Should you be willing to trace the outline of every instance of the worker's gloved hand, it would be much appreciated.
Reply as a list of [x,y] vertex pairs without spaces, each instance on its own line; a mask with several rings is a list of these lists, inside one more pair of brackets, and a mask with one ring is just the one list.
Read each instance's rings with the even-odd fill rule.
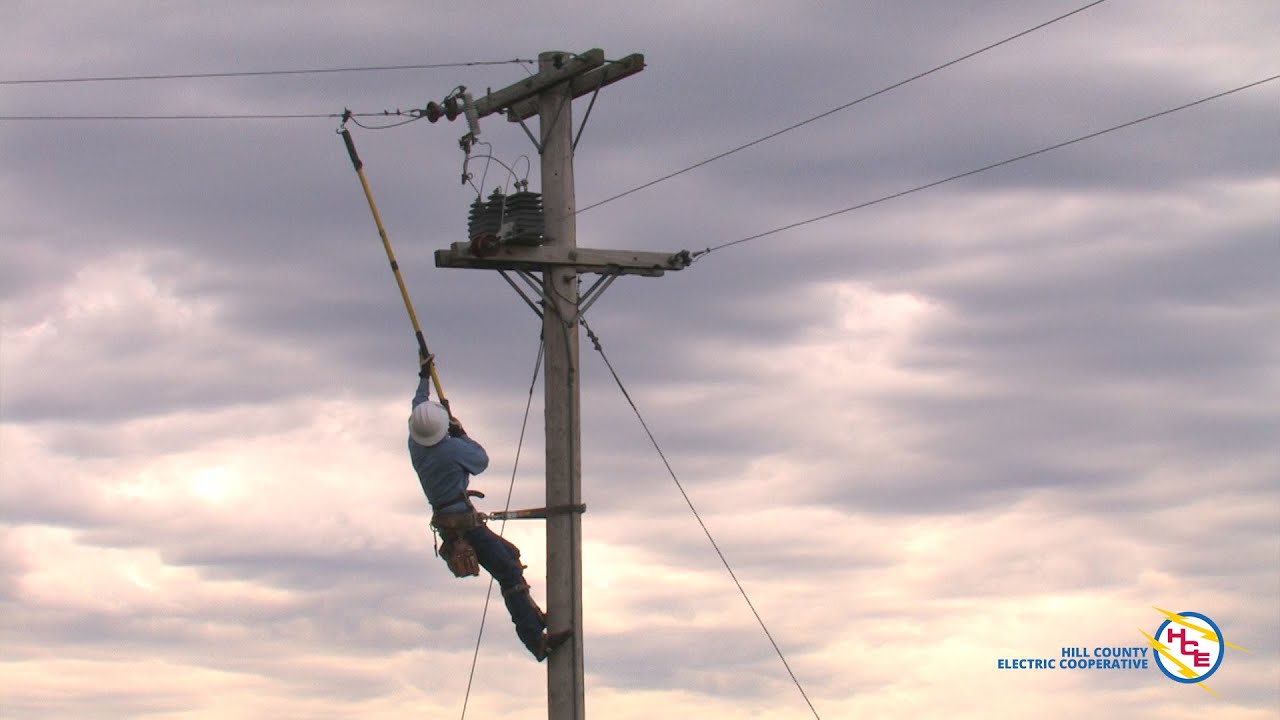
[[419,360],[420,366],[419,377],[424,378],[428,378],[430,375],[431,368],[434,363],[434,354],[429,353],[424,355],[420,351],[419,356]]
[[456,418],[451,417],[449,426],[448,427],[448,433],[450,436],[457,437],[465,436],[466,432],[460,423]]

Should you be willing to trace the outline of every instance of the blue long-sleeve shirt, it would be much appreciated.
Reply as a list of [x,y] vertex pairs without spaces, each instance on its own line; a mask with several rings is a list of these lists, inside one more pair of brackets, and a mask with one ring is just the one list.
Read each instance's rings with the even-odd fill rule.
[[[423,490],[431,504],[441,512],[458,512],[468,509],[465,502],[452,502],[441,508],[440,504],[463,496],[469,485],[470,476],[481,473],[487,468],[489,459],[483,447],[466,436],[446,435],[440,442],[430,447],[422,445],[409,437],[408,448],[412,464],[417,473]],[[430,385],[428,378],[422,378],[411,406],[427,401]]]

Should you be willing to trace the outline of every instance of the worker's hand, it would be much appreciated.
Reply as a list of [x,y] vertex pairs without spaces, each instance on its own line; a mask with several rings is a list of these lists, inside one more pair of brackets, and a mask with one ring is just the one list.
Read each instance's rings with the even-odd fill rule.
[[449,426],[448,427],[448,433],[450,436],[457,437],[466,436],[466,432],[460,423],[456,418],[451,417]]
[[419,359],[420,367],[419,376],[423,378],[427,378],[430,376],[431,368],[434,363],[434,354],[424,354],[419,351]]

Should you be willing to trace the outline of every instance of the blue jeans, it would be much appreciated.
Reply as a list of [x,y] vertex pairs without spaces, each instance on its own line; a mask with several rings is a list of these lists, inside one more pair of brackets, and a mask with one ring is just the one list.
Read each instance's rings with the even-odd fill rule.
[[515,545],[497,535],[486,526],[480,525],[463,534],[475,550],[479,562],[499,584],[518,637],[534,656],[538,658],[542,634],[545,629],[545,622],[532,599],[523,576],[523,568],[519,561],[519,551]]

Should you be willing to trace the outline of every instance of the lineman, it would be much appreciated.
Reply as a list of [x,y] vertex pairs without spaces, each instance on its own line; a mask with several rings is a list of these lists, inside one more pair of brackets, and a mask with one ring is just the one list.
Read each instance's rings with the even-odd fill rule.
[[444,538],[439,553],[456,577],[476,576],[481,565],[498,581],[518,637],[539,662],[569,637],[571,631],[547,634],[545,616],[531,597],[528,583],[524,580],[519,548],[487,528],[472,505],[470,497],[484,495],[468,489],[470,476],[483,472],[488,467],[488,456],[483,447],[468,436],[462,426],[443,405],[428,400],[431,357],[424,361],[408,424],[409,432],[408,451],[422,488],[433,510],[432,525]]

